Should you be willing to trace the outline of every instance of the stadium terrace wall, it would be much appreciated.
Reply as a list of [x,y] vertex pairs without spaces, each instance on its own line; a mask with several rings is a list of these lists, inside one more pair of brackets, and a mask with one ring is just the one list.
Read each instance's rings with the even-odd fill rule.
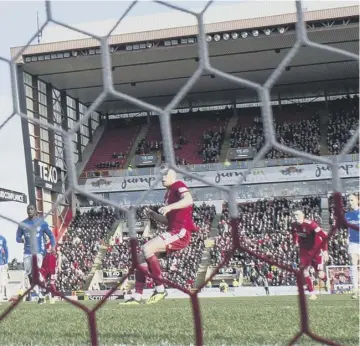
[[[258,168],[251,170],[247,175],[247,170],[243,169],[213,171],[193,173],[197,177],[204,179],[214,186],[223,186],[236,184],[240,179],[244,179],[244,184],[248,185],[257,184],[263,184],[283,182],[310,181],[331,179],[332,170],[330,165],[314,164],[309,165],[270,167]],[[147,190],[156,182],[157,175],[133,176],[130,174],[125,177],[112,177],[87,179],[83,188],[88,193],[122,192]],[[358,162],[344,162],[339,165],[339,174],[341,178],[355,178],[359,177],[359,168],[360,166]],[[184,181],[190,188],[210,186],[210,185],[190,177],[179,174],[178,178]],[[163,189],[161,182],[160,182],[154,186],[154,190]]]

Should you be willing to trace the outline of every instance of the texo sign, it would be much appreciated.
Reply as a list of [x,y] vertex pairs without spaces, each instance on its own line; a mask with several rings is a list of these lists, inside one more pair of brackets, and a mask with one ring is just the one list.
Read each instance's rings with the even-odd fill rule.
[[41,187],[49,190],[61,193],[62,192],[61,171],[60,167],[53,166],[44,162],[38,160],[34,160],[35,184],[37,187]]

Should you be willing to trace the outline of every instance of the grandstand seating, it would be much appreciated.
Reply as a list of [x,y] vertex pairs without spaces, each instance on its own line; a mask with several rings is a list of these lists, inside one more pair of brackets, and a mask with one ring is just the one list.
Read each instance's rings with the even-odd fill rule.
[[[320,138],[320,120],[315,107],[310,107],[303,108],[299,106],[285,106],[282,110],[276,109],[274,112],[275,132],[278,142],[287,146],[316,155],[320,154],[319,146]],[[253,147],[259,150],[263,146],[265,139],[259,111],[257,108],[252,115],[249,115],[250,109],[244,114],[240,112],[238,122],[238,126],[232,129],[230,141],[230,147]],[[266,155],[266,159],[285,158],[292,155],[272,149]]]
[[[172,131],[174,148],[177,164],[196,164],[217,162],[223,141],[225,128],[230,114],[228,110],[217,113],[208,112],[174,115],[172,117]],[[319,110],[326,108],[322,103],[284,105],[280,110],[277,106],[273,108],[276,137],[278,142],[287,146],[316,155],[320,155],[320,121]],[[105,132],[86,166],[85,171],[104,169],[117,169],[122,168],[133,145],[140,128],[141,119],[129,125],[119,121],[116,128],[113,124]],[[330,103],[329,123],[327,137],[327,142],[330,154],[338,154],[358,125],[358,106],[355,100],[343,99],[337,100]],[[250,108],[246,109],[238,109],[238,124],[232,130],[229,143],[231,148],[240,147],[253,147],[259,150],[264,143],[264,136],[260,108]],[[153,117],[146,136],[138,145],[136,153],[141,154],[152,152],[162,153],[162,139],[158,117]],[[289,154],[272,149],[266,154],[266,159],[293,157]],[[359,153],[359,142],[350,152]],[[120,157],[114,158],[114,153]]]
[[61,259],[61,270],[58,272],[56,284],[57,288],[62,291],[69,290],[78,290],[82,288],[92,267],[100,246],[104,241],[111,227],[116,219],[113,209],[108,207],[102,207],[99,211],[92,210],[82,213],[78,210],[66,233],[58,244],[58,249]]
[[[210,138],[207,143],[210,147],[211,138],[215,137],[217,132],[222,128],[222,132],[226,124],[226,114],[223,113],[217,114],[202,112],[201,115],[196,116],[193,114],[183,114],[172,117],[172,131],[175,155],[179,164],[183,159],[186,163],[193,164],[200,164],[204,162],[204,159],[209,157],[208,151],[204,152],[202,147],[205,142],[204,136],[205,132],[210,133]],[[162,151],[162,139],[159,122],[157,119],[153,119],[148,131],[146,138],[139,144],[137,153],[147,153],[153,151]],[[218,148],[217,153],[220,153],[220,148]],[[222,141],[220,141],[220,146],[221,148]]]
[[[107,169],[118,169],[122,168],[133,145],[140,128],[140,124],[137,122],[128,124],[124,122],[111,123],[111,128],[106,129],[94,151],[86,165],[84,171]],[[102,167],[98,165],[102,163]]]

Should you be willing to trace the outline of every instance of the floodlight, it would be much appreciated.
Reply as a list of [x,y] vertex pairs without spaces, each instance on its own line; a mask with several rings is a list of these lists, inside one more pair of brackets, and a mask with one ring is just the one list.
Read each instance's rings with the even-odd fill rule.
[[223,38],[224,40],[228,40],[230,37],[231,36],[227,33],[225,33],[224,35],[223,33]]
[[221,38],[220,35],[216,34],[214,37],[214,39],[216,42],[220,41]]
[[263,31],[266,36],[269,36],[271,32],[272,31],[268,28],[264,30]]
[[253,29],[252,34],[253,37],[257,37],[259,35],[259,31],[258,30],[254,30]]
[[234,40],[238,38],[239,36],[240,35],[236,32],[235,32],[231,33],[232,40],[233,38]]
[[243,39],[247,38],[248,36],[248,32],[242,32],[241,35]]
[[206,37],[206,41],[209,42],[213,41],[212,40],[212,36],[208,35]]
[[285,28],[283,27],[278,27],[277,29],[280,34],[284,34],[285,32]]

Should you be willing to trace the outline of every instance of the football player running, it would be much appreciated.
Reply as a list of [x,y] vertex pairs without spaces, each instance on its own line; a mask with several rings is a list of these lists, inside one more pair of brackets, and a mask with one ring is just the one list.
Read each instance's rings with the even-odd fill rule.
[[326,240],[323,245],[319,254],[313,256],[315,251],[325,238],[327,240],[327,235],[315,221],[306,219],[302,210],[296,210],[294,213],[294,217],[295,221],[292,225],[293,235],[293,241],[295,246],[299,246],[300,263],[304,268],[304,275],[306,284],[310,295],[309,300],[316,300],[317,298],[314,291],[313,284],[308,267],[312,266],[315,270],[315,272],[320,279],[324,281],[326,291],[327,289],[327,278],[324,269],[324,262],[328,262],[328,241]]
[[[23,221],[23,223],[32,228],[35,224],[39,223],[36,229],[37,262],[39,270],[42,267],[43,258],[46,251],[46,246],[45,235],[47,235],[50,240],[51,246],[49,250],[52,251],[55,249],[55,239],[53,234],[49,228],[48,223],[42,220],[39,224],[40,219],[37,217],[37,213],[35,205],[28,205],[27,210],[28,218]],[[16,237],[16,241],[19,243],[24,243],[24,265],[25,273],[28,277],[31,286],[33,282],[32,271],[32,254],[31,233],[33,230],[19,226],[17,230]],[[41,304],[45,303],[44,297],[41,291],[37,285],[33,288],[39,297],[38,303]],[[40,281],[44,281],[40,271],[39,272],[39,277]]]

